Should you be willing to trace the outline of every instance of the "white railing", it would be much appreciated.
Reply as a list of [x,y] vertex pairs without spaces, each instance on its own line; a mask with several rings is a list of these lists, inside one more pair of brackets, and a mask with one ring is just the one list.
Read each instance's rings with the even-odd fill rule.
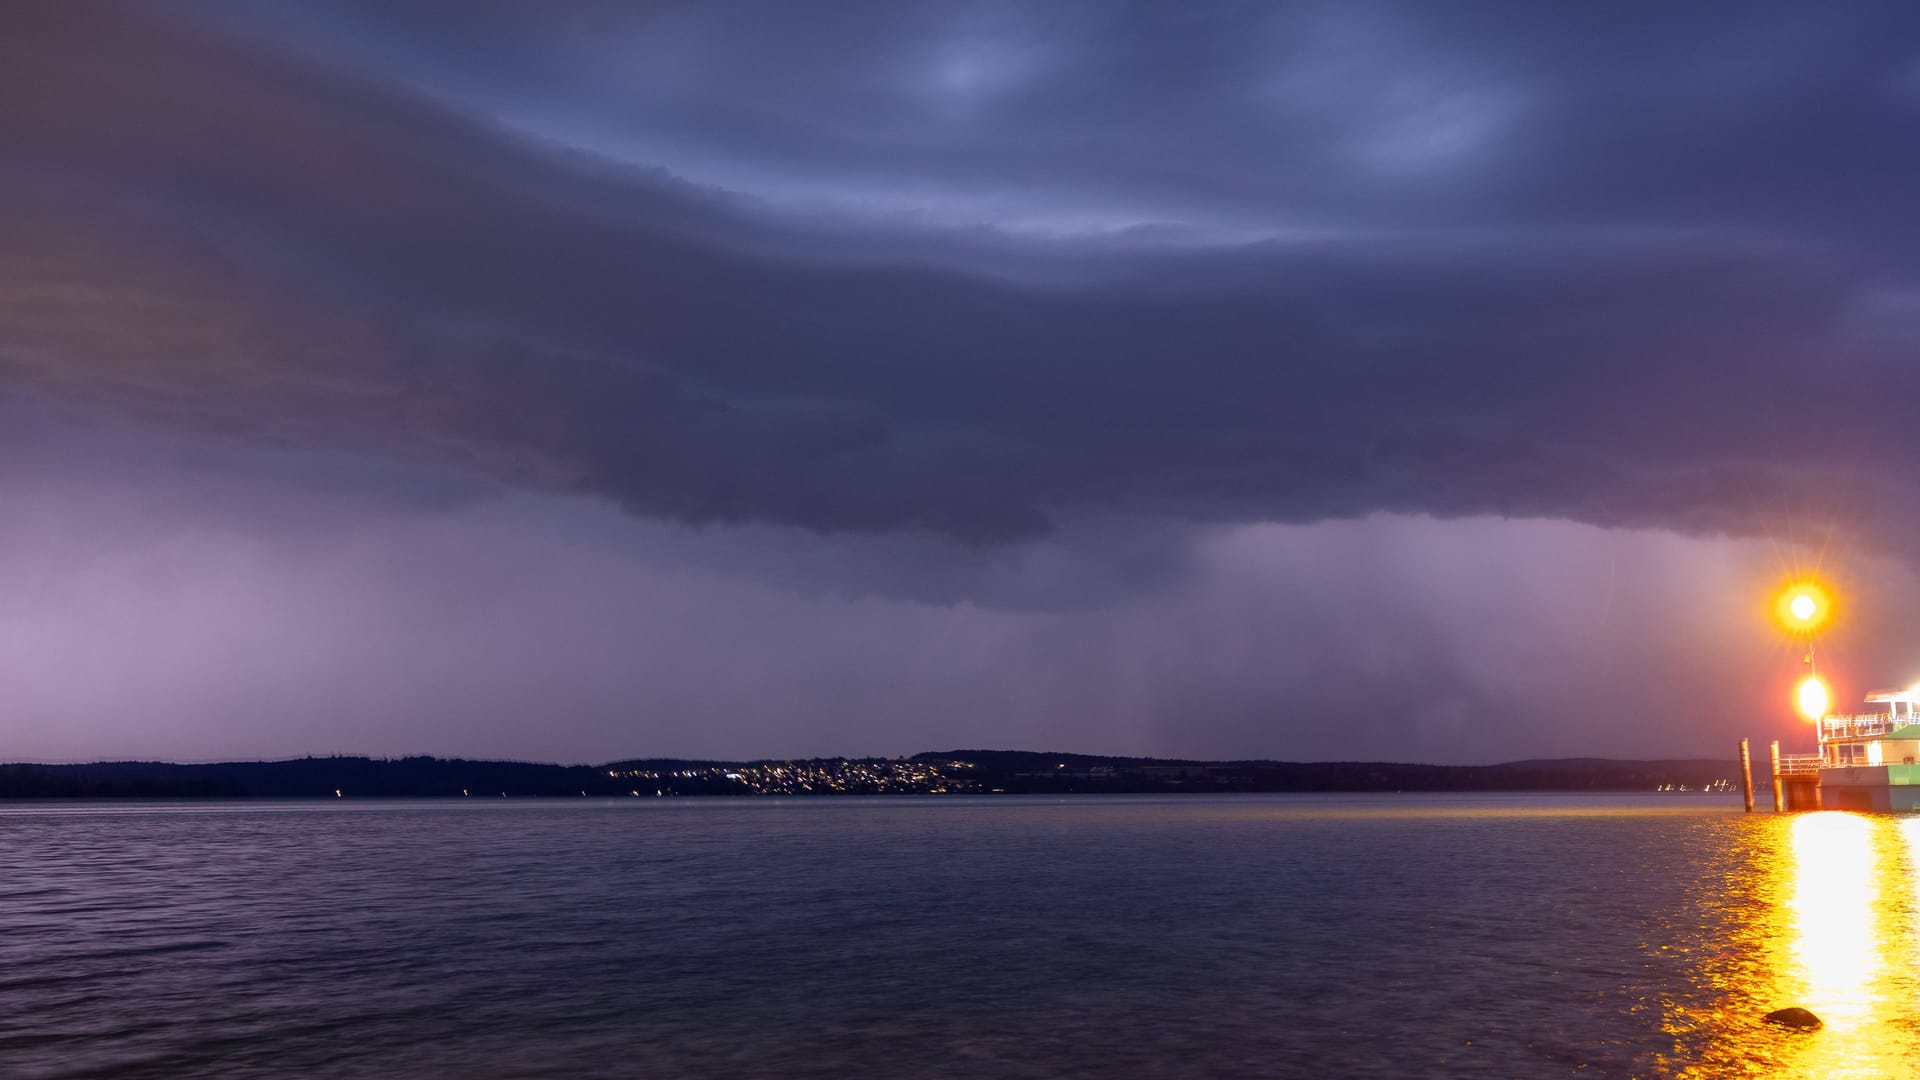
[[1822,724],[1826,739],[1837,739],[1882,736],[1903,725],[1903,719],[1883,714],[1829,716],[1824,718]]
[[1780,758],[1780,774],[1784,776],[1817,775],[1823,763],[1819,754],[1782,754]]

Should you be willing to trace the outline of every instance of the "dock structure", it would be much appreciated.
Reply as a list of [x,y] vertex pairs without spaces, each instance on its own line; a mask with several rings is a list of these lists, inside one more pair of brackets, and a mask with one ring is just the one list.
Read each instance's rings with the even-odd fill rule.
[[[1823,809],[1822,773],[1825,759],[1823,754],[1782,754],[1778,740],[1772,740],[1769,747],[1769,770],[1773,813]],[[1749,813],[1755,812],[1755,794],[1751,768],[1750,740],[1741,739],[1739,749],[1744,810]],[[1842,805],[1829,794],[1823,804],[1830,808]],[[1920,788],[1916,788],[1916,797],[1920,799]],[[1851,800],[1844,805],[1852,808]],[[1888,807],[1862,807],[1867,809]]]
[[1780,754],[1777,763],[1776,787],[1782,792],[1781,810],[1816,810],[1821,808],[1820,756],[1816,754]]
[[1782,765],[1779,739],[1770,742],[1770,765],[1773,806],[1775,813],[1786,810],[1783,794],[1783,780],[1781,770]]
[[1743,737],[1739,742],[1739,768],[1741,780],[1744,808],[1746,813],[1754,813],[1754,797],[1751,766],[1749,740]]

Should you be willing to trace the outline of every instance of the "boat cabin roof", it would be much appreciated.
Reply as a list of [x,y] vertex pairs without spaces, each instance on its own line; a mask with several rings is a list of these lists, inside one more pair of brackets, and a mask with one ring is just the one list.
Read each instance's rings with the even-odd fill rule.
[[1920,685],[1902,690],[1887,690],[1875,691],[1868,694],[1864,700],[1868,703],[1904,703],[1913,704],[1920,703]]

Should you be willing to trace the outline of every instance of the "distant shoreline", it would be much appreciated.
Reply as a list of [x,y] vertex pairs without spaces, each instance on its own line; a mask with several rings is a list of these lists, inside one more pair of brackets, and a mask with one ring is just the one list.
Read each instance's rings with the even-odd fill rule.
[[954,750],[897,758],[824,758],[730,762],[639,758],[600,765],[566,765],[428,757],[379,758],[341,756],[201,764],[134,762],[0,765],[0,799],[220,798],[624,797],[829,797],[846,795],[1437,792],[1557,792],[1738,790],[1738,763],[1705,759],[1633,760],[1578,758],[1457,766],[1375,762],[1204,761],[997,750]]

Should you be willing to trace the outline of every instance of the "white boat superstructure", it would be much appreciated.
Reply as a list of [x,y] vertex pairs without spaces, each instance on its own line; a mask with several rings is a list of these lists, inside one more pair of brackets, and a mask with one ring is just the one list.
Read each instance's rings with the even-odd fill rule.
[[1821,808],[1890,811],[1920,809],[1920,687],[1897,691],[1877,691],[1866,696],[1865,704],[1885,706],[1883,711],[1822,716],[1816,727],[1819,751],[1816,755],[1781,756],[1782,777],[1817,773]]

